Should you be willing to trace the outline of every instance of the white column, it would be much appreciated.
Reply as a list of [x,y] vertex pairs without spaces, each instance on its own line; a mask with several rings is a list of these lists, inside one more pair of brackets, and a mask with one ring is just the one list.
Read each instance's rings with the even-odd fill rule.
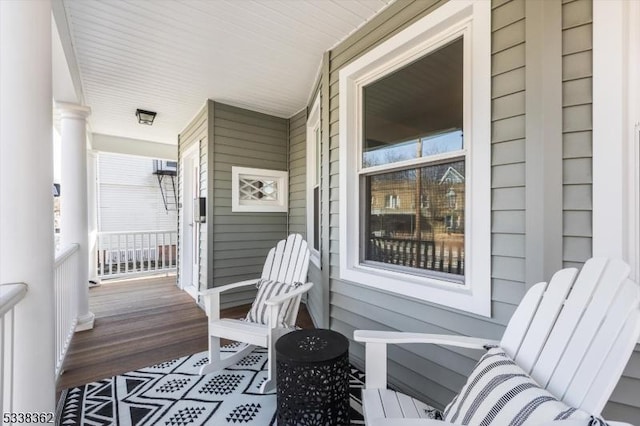
[[97,253],[97,234],[98,230],[97,219],[97,204],[96,199],[97,195],[96,191],[97,179],[97,153],[91,149],[87,154],[87,167],[88,221],[89,246],[88,247],[89,261],[88,268],[89,266],[88,275],[89,279],[97,283],[99,280],[97,270],[97,256],[94,254]]
[[17,305],[15,313],[14,370],[13,412],[52,412],[55,406],[54,349],[55,322],[54,311],[53,269],[54,257],[52,184],[53,176],[51,41],[51,0],[34,1],[2,0],[0,4],[0,283],[23,282],[28,285],[27,296]]
[[64,103],[55,103],[61,114],[61,164],[62,168],[61,179],[61,246],[63,250],[71,244],[79,244],[79,261],[78,303],[78,324],[75,331],[87,330],[93,328],[95,315],[89,311],[88,297],[89,273],[89,236],[88,217],[87,164],[86,118],[90,113],[90,108],[76,104]]

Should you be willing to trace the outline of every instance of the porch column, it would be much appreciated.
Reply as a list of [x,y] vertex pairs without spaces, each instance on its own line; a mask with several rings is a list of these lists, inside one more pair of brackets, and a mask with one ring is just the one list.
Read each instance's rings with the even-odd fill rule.
[[97,152],[90,149],[87,153],[87,179],[88,189],[88,224],[89,242],[88,251],[89,255],[88,274],[89,279],[97,283],[99,282],[97,267],[97,234],[98,230],[96,193],[97,177]]
[[28,285],[27,295],[16,305],[13,368],[13,407],[5,407],[5,411],[19,412],[53,412],[55,407],[54,350],[55,327],[53,275],[54,255],[53,204],[52,188],[53,180],[51,27],[51,0],[13,1],[1,0],[0,6],[0,283],[23,282]]
[[89,212],[88,208],[86,119],[90,112],[89,107],[68,103],[55,103],[61,114],[61,213],[61,245],[63,249],[74,243],[79,244],[79,282],[77,287],[78,293],[78,323],[75,331],[92,330],[95,316],[89,310],[88,298],[89,272],[89,233],[88,220]]

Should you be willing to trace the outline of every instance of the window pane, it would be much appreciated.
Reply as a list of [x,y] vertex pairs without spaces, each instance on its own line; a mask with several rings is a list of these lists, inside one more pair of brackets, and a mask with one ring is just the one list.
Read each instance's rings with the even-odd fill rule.
[[397,71],[363,88],[364,131],[362,167],[369,167],[463,149],[463,39],[460,38]]
[[313,240],[313,247],[316,251],[320,251],[320,213],[319,209],[320,205],[320,199],[319,186],[315,186],[313,190],[313,234],[314,232]]
[[366,245],[365,260],[373,261],[419,269],[440,271],[464,276],[465,176],[465,163],[463,159],[452,162],[369,176],[365,177],[366,191],[369,196],[369,208],[365,218]]

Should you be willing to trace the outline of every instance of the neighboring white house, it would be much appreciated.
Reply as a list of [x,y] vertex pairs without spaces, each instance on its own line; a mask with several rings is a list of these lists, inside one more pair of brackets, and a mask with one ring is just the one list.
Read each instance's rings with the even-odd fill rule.
[[159,160],[118,154],[100,153],[98,157],[97,183],[98,231],[104,232],[140,231],[157,230],[175,230],[177,225],[177,211],[172,176],[168,175],[161,175],[163,190],[161,190],[158,175],[154,173],[154,162]]
[[177,212],[178,206],[176,194],[177,186],[177,162],[122,154],[99,152],[97,156],[96,185],[97,237],[97,258],[96,273],[99,278],[115,278],[132,274],[167,272],[175,268],[177,260]]

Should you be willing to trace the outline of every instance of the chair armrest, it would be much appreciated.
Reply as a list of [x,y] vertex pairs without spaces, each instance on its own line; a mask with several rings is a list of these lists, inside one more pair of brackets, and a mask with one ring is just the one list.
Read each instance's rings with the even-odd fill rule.
[[487,339],[455,335],[445,335],[404,332],[386,331],[364,330],[356,330],[354,333],[354,340],[359,342],[370,343],[395,344],[424,343],[453,346],[474,349],[483,349],[487,345],[499,345],[499,341]]
[[254,285],[259,281],[259,278],[228,284],[223,286],[215,287],[197,293],[204,298],[203,302],[206,314],[209,320],[216,320],[220,318],[220,294],[226,291],[238,288]]
[[291,291],[281,294],[272,297],[264,302],[268,306],[273,306],[280,305],[289,299],[305,293],[311,288],[313,284],[311,281],[302,285]]
[[255,285],[261,278],[257,278],[229,284],[217,287],[210,288],[202,291],[199,291],[199,295],[204,297],[208,296],[212,294],[218,294],[233,289],[251,285]]
[[387,389],[387,344],[423,343],[454,346],[475,349],[484,349],[484,345],[498,345],[498,341],[487,339],[453,335],[446,335],[400,332],[379,331],[367,330],[356,330],[354,333],[354,341],[365,342],[365,389]]

